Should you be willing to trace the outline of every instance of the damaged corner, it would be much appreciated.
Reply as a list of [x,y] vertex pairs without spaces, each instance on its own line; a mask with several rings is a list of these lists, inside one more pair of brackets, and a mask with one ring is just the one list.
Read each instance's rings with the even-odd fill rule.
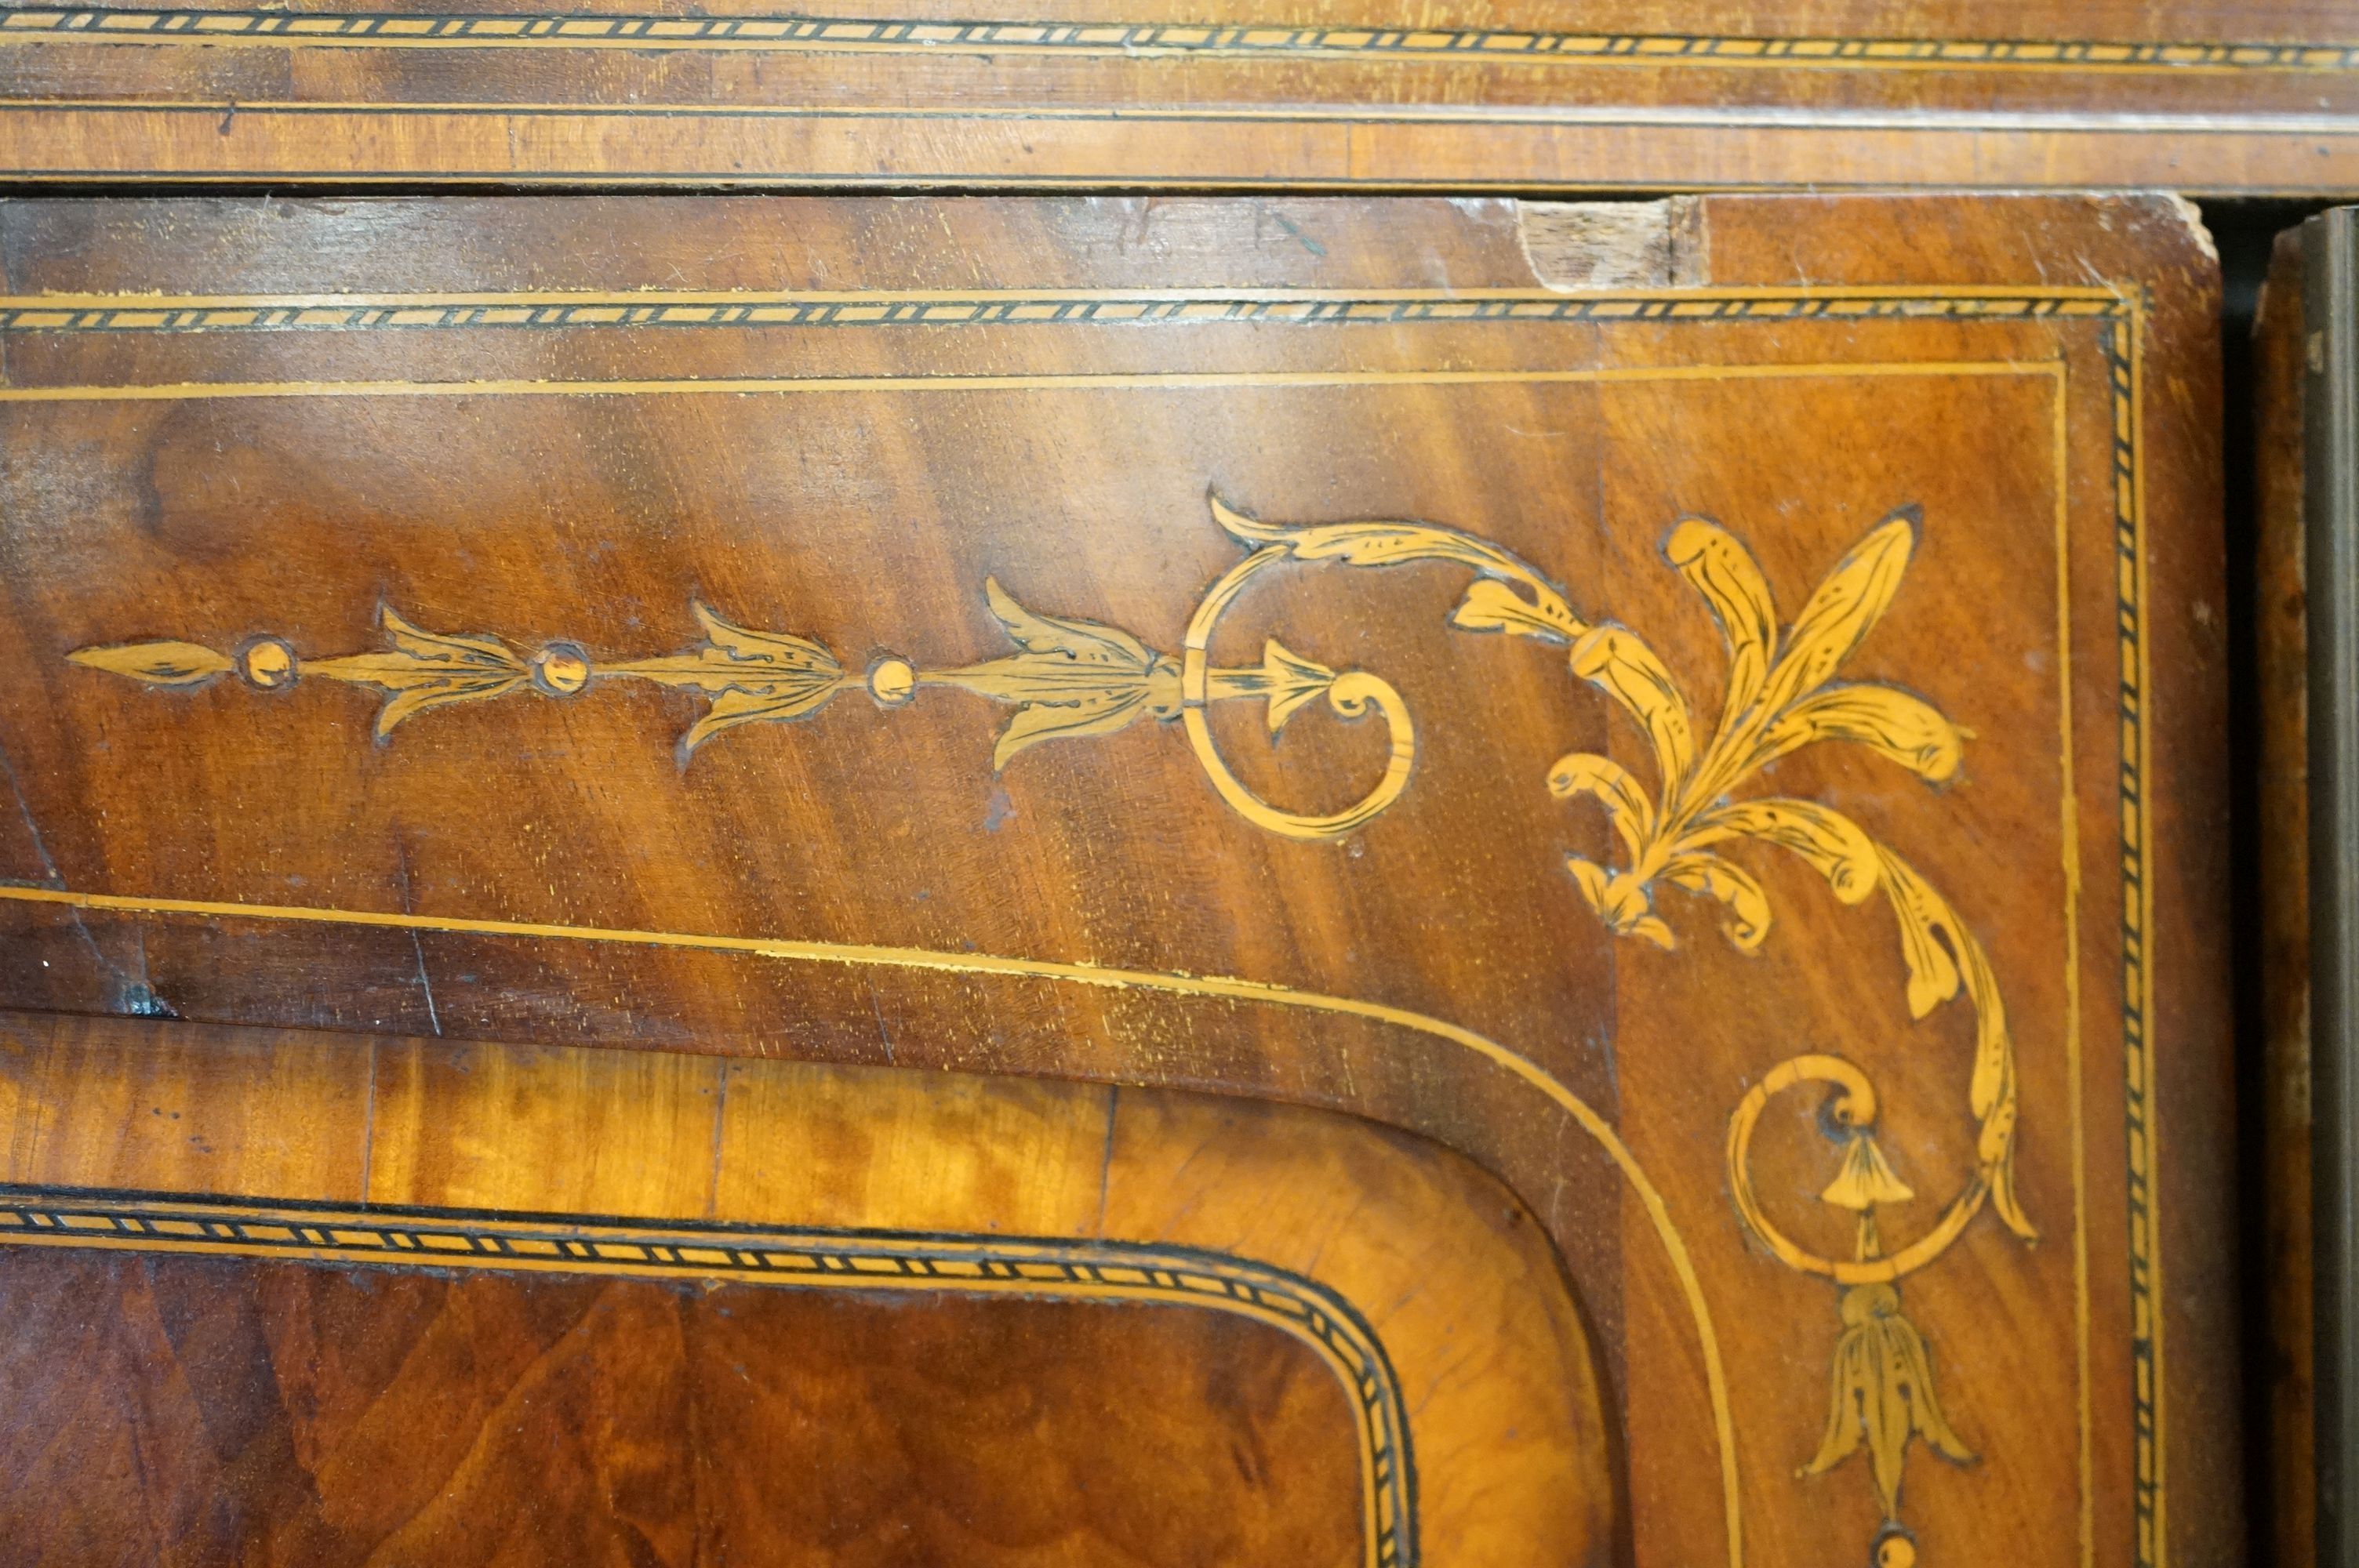
[[1702,200],[1693,197],[1678,197],[1651,201],[1574,202],[1518,202],[1519,238],[1536,281],[1549,289],[1570,291],[1612,287],[1679,287],[1702,283],[1709,276],[1709,238]]
[[2160,200],[2181,222],[2202,254],[2216,266],[2221,263],[2218,246],[2203,216],[2201,207],[2194,201],[2176,192],[2161,192]]

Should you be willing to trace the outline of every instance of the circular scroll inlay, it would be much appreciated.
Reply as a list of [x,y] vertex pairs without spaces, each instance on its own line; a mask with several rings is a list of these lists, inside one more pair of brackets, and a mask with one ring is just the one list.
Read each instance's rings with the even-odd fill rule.
[[266,636],[254,639],[241,648],[236,656],[236,671],[247,683],[260,689],[278,689],[292,685],[298,675],[298,661],[290,645],[281,639]]
[[580,693],[588,684],[592,666],[586,653],[577,645],[570,643],[553,643],[540,650],[532,661],[532,674],[536,685],[549,695],[569,696]]
[[903,658],[888,656],[875,663],[868,672],[867,683],[870,695],[881,707],[897,707],[908,702],[914,694],[917,674],[913,665]]

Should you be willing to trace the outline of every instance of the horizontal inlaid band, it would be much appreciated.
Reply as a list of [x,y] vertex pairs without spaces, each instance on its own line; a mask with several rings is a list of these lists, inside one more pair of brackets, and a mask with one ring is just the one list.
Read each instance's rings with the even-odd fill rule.
[[725,293],[639,292],[274,296],[46,295],[0,297],[0,332],[158,332],[473,329],[835,327],[1083,324],[1121,326],[1234,322],[1337,325],[1473,321],[1511,322],[1911,318],[2003,319],[2116,315],[2123,302],[2114,290],[2094,287],[2027,292],[1941,290],[1916,297],[1889,290],[1724,290],[1564,293],[1530,289],[1328,292],[1284,290],[926,291]]
[[1784,37],[1473,29],[912,19],[789,16],[731,16],[531,14],[440,15],[70,8],[16,11],[0,19],[0,38],[131,43],[409,49],[484,48],[1102,55],[1132,58],[1288,59],[1808,69],[2332,72],[2359,69],[2359,44],[1811,36]]

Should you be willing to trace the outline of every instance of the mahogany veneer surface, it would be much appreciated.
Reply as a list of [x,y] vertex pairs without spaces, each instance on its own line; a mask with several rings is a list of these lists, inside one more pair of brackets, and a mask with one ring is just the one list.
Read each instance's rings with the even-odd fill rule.
[[[271,1204],[469,1204],[653,1224],[812,1225],[801,1157],[714,1162],[715,1127],[792,1128],[803,1098],[734,1087],[763,1058],[1192,1089],[1342,1110],[1442,1144],[1511,1190],[1566,1292],[1521,1339],[1496,1324],[1420,1339],[1354,1296],[1388,1354],[1478,1357],[1557,1403],[1552,1435],[1519,1449],[1404,1394],[1399,1420],[1420,1489],[1362,1545],[1402,1562],[2198,1563],[2222,1561],[2237,1531],[2226,1206],[2215,264],[2187,208],[2165,198],[1755,197],[1598,212],[1477,200],[578,199],[18,202],[0,211],[7,384],[0,393],[0,741],[17,809],[0,824],[0,1002],[30,1008],[529,1047],[538,1065],[471,1076],[397,1053],[299,1102],[346,1127],[350,1164],[266,1170],[234,1191]],[[96,1176],[23,1164],[20,1229],[78,1236],[58,1187],[223,1192],[156,1155]],[[1242,1177],[1287,1236],[1293,1173]],[[149,1212],[116,1196],[88,1225],[119,1240]],[[135,1105],[127,1059],[75,1092]],[[1092,1238],[1094,1211],[1026,1234]]]
[[0,1264],[6,1368],[16,1397],[0,1452],[10,1484],[0,1515],[13,1563],[1352,1563],[1361,1559],[1359,1463],[1344,1392],[1310,1351],[1277,1332],[1204,1311],[937,1299],[916,1303],[700,1285],[365,1271],[75,1252],[18,1254]]

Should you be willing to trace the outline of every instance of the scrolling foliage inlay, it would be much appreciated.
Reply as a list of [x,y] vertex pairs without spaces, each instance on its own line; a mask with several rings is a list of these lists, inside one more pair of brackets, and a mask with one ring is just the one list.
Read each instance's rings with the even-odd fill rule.
[[[1451,618],[1462,630],[1504,633],[1566,647],[1571,673],[1603,691],[1644,733],[1657,776],[1653,791],[1611,757],[1574,752],[1552,766],[1547,784],[1559,798],[1589,797],[1603,806],[1628,857],[1618,871],[1573,856],[1566,862],[1583,896],[1612,931],[1671,949],[1678,940],[1652,903],[1662,882],[1722,904],[1727,938],[1748,952],[1765,941],[1771,921],[1767,894],[1752,874],[1719,852],[1749,842],[1781,847],[1821,873],[1842,903],[1859,904],[1881,890],[1897,924],[1912,1017],[1964,995],[1976,1017],[1976,1044],[1966,1103],[1976,1130],[1976,1169],[1930,1230],[1887,1250],[1876,1210],[1914,1198],[1875,1139],[1878,1102],[1867,1075],[1840,1056],[1806,1053],[1776,1065],[1741,1100],[1730,1119],[1726,1155],[1731,1191],[1745,1227],[1788,1266],[1843,1285],[1828,1428],[1804,1474],[1822,1474],[1866,1446],[1872,1481],[1897,1546],[1905,1453],[1917,1437],[1954,1463],[1973,1458],[1941,1411],[1923,1337],[1902,1313],[1897,1281],[1943,1254],[1986,1203],[2025,1241],[2037,1237],[2013,1190],[2017,1075],[1995,974],[1973,935],[1928,880],[1845,816],[1808,799],[1736,794],[1771,761],[1823,741],[1860,744],[1935,784],[1955,777],[1968,735],[1921,698],[1893,686],[1833,678],[1894,600],[1922,521],[1915,506],[1894,511],[1836,565],[1790,625],[1782,625],[1765,573],[1742,542],[1708,519],[1684,519],[1666,544],[1668,562],[1707,600],[1730,662],[1718,723],[1700,745],[1693,711],[1661,659],[1630,629],[1585,621],[1555,586],[1512,555],[1459,531],[1408,521],[1276,527],[1244,519],[1214,503],[1224,526],[1267,553],[1365,567],[1442,560],[1478,573]],[[1769,1099],[1806,1082],[1830,1086],[1827,1118],[1843,1149],[1822,1201],[1855,1215],[1852,1257],[1826,1258],[1792,1240],[1769,1216],[1750,1176],[1750,1139]]]
[[[1828,1472],[1864,1447],[1887,1538],[1908,1547],[1898,1521],[1906,1451],[1918,1438],[1955,1463],[1973,1457],[1941,1411],[1925,1338],[1902,1313],[1897,1282],[1942,1256],[1986,1205],[2022,1239],[2036,1235],[2013,1190],[2017,1074],[1996,976],[1973,932],[1924,876],[1847,816],[1810,799],[1744,792],[1771,762],[1824,741],[1859,745],[1936,785],[1956,776],[1968,734],[1920,697],[1888,684],[1836,678],[1897,596],[1921,526],[1917,507],[1895,510],[1840,560],[1787,623],[1750,549],[1711,520],[1684,519],[1667,540],[1667,562],[1704,598],[1721,631],[1728,664],[1719,715],[1708,733],[1665,664],[1635,631],[1578,613],[1561,589],[1512,553],[1464,531],[1408,520],[1286,525],[1264,523],[1211,498],[1212,517],[1249,552],[1199,600],[1176,659],[1114,626],[1035,612],[987,579],[984,597],[1016,652],[975,665],[931,670],[889,655],[856,676],[814,640],[736,625],[701,603],[690,606],[705,641],[679,654],[603,663],[570,640],[522,655],[495,636],[429,633],[381,608],[387,649],[311,659],[277,636],[253,637],[228,654],[179,640],[82,649],[69,658],[158,687],[194,687],[233,673],[258,690],[283,690],[306,676],[378,689],[378,740],[431,708],[523,693],[575,697],[598,679],[640,680],[701,693],[708,707],[678,742],[682,765],[711,738],[743,724],[804,719],[853,686],[887,708],[908,704],[923,687],[952,687],[1014,708],[995,745],[995,769],[1044,741],[1107,736],[1146,718],[1177,721],[1223,801],[1259,827],[1294,838],[1329,840],[1355,831],[1396,801],[1409,783],[1418,742],[1406,703],[1380,676],[1327,668],[1267,640],[1258,666],[1215,667],[1209,653],[1216,624],[1252,579],[1284,564],[1331,562],[1359,568],[1440,562],[1474,573],[1450,622],[1564,648],[1571,675],[1602,691],[1641,732],[1652,762],[1652,785],[1610,756],[1572,752],[1549,769],[1549,791],[1602,807],[1625,852],[1619,868],[1568,857],[1577,889],[1611,932],[1669,950],[1679,940],[1654,901],[1666,885],[1720,906],[1723,934],[1743,951],[1761,947],[1773,924],[1767,890],[1727,852],[1756,845],[1783,849],[1820,874],[1841,903],[1857,906],[1881,892],[1897,927],[1908,1008],[1919,1020],[1962,997],[1977,1023],[1964,1108],[1975,1131],[1975,1169],[1930,1228],[1889,1245],[1877,1211],[1915,1198],[1877,1141],[1878,1098],[1866,1073],[1842,1056],[1807,1052],[1774,1065],[1739,1100],[1727,1125],[1726,1171],[1741,1222],[1780,1262],[1841,1287],[1829,1422],[1804,1474]],[[1256,796],[1225,764],[1203,713],[1216,700],[1261,700],[1271,734],[1321,697],[1343,719],[1381,714],[1390,743],[1381,776],[1355,803],[1328,815],[1293,812]],[[1850,1257],[1822,1256],[1792,1238],[1768,1213],[1750,1174],[1751,1138],[1771,1099],[1810,1083],[1826,1087],[1825,1119],[1841,1149],[1822,1201],[1854,1217]]]

